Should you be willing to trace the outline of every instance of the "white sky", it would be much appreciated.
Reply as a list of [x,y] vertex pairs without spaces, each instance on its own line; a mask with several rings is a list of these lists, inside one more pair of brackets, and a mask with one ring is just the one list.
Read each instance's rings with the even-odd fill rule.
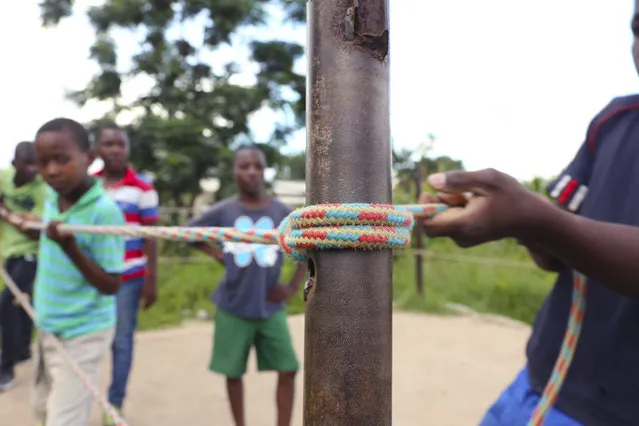
[[[431,133],[438,137],[433,154],[445,154],[463,160],[468,169],[494,167],[523,179],[538,175],[548,176],[557,173],[569,161],[583,139],[589,121],[612,97],[635,92],[638,81],[630,55],[631,37],[629,27],[633,1],[572,0],[524,2],[508,0],[452,0],[448,1],[393,0],[391,12],[391,118],[393,139],[398,146],[414,147]],[[15,143],[32,138],[39,125],[56,116],[68,116],[81,121],[100,115],[103,110],[98,104],[80,110],[64,99],[65,90],[83,88],[97,68],[87,59],[94,32],[80,13],[55,30],[41,29],[37,0],[12,2],[12,13],[0,16],[0,37],[4,58],[0,73],[0,93],[4,104],[0,148],[0,168],[9,164]],[[275,114],[263,110],[252,119],[253,129],[258,139],[269,132]],[[136,37],[122,35],[123,54],[134,53],[138,45]],[[279,35],[305,42],[305,31],[283,28]],[[132,97],[146,86],[144,81],[128,83],[125,95]],[[305,135],[301,131],[292,142],[290,149],[304,149]],[[227,49],[219,55],[231,58],[237,51]],[[80,5],[95,4],[100,0],[79,0]]]

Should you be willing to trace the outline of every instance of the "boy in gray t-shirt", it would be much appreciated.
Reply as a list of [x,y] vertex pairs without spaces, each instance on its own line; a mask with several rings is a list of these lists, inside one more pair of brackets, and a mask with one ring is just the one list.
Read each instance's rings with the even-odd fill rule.
[[[244,425],[243,385],[242,380],[251,346],[256,346],[259,371],[277,371],[279,375],[277,394],[278,426],[287,426],[291,424],[295,377],[299,364],[292,343],[286,318],[285,301],[297,293],[306,269],[302,264],[298,267],[289,285],[283,285],[279,283],[283,257],[278,246],[224,242],[222,251],[204,243],[193,245],[225,265],[225,273],[212,298],[217,307],[215,321],[213,352],[210,370],[227,376],[227,389],[232,412],[236,425]],[[248,230],[253,229],[269,230],[276,228],[291,211],[289,207],[263,194],[265,162],[264,154],[254,145],[238,149],[234,161],[234,178],[239,192],[237,196],[219,202],[201,216],[189,222],[187,226],[229,227]]]

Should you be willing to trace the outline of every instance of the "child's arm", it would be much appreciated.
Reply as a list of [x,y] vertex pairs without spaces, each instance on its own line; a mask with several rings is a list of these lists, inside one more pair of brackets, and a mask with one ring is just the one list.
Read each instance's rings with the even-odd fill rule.
[[[546,253],[534,244],[527,241],[518,240],[519,244],[525,247],[532,259],[539,268],[551,272],[558,272],[562,270],[564,266],[562,262],[550,255]],[[442,193],[436,194],[424,193],[420,196],[419,203],[443,203],[451,207],[464,207],[468,202],[468,197],[463,194],[448,194]],[[536,194],[541,199],[549,203],[551,203],[544,195]]]
[[189,244],[194,248],[206,254],[217,261],[224,266],[224,255],[219,249],[212,245],[206,243],[200,242],[197,242]]
[[73,234],[60,231],[59,226],[60,222],[51,222],[46,229],[46,234],[48,238],[56,242],[63,250],[69,258],[90,283],[103,294],[110,295],[114,295],[119,291],[120,283],[120,274],[108,273],[99,265],[82,252],[78,246],[74,235]]
[[273,287],[268,293],[267,298],[270,301],[276,303],[288,300],[296,294],[299,289],[307,270],[307,264],[299,263],[288,285],[279,284]]
[[40,231],[38,230],[28,229],[24,226],[25,222],[37,221],[41,220],[33,214],[29,213],[16,213],[12,212],[2,204],[0,200],[0,218],[18,230],[29,238],[35,241],[39,240],[40,236]]
[[525,244],[524,244],[535,264],[541,269],[551,272],[560,272],[564,268],[564,264],[560,261],[554,257],[542,252],[538,249]]
[[[519,242],[527,249],[531,257],[537,266],[545,271],[554,272],[560,272],[564,267],[563,262],[545,252],[536,244],[520,240]],[[539,196],[540,199],[551,204],[550,200],[546,196],[539,194],[534,194]],[[557,207],[561,209],[561,206]]]
[[424,221],[426,233],[431,237],[450,237],[461,247],[470,247],[508,237],[519,237],[532,242],[544,252],[551,255],[592,279],[624,295],[639,298],[639,263],[637,259],[639,252],[639,227],[603,222],[579,216],[545,203],[508,175],[492,170],[483,170],[475,172],[454,171],[429,177],[429,183],[438,190],[459,193],[470,190],[476,194],[463,209],[453,208]]
[[[142,290],[143,308],[148,310],[156,301],[158,296],[157,285],[157,270],[158,252],[157,241],[154,239],[148,238],[143,240],[143,252],[147,259],[147,273]],[[155,226],[159,221],[159,198],[157,192],[153,189],[149,189],[142,194],[139,204],[141,223],[145,226]]]
[[18,214],[22,221],[18,224],[10,223],[30,239],[34,241],[38,241],[41,235],[41,231],[33,229],[27,228],[26,227],[27,222],[39,222],[42,220],[38,216],[31,214]]

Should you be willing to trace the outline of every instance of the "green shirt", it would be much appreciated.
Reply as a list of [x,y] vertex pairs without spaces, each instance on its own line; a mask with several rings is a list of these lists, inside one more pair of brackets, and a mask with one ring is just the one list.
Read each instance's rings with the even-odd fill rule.
[[[42,215],[43,207],[47,188],[46,184],[39,175],[31,182],[16,188],[14,181],[16,170],[12,167],[8,169],[0,172],[0,191],[3,195],[3,203],[6,208],[15,213],[31,213],[39,217]],[[0,220],[0,239],[2,247],[2,258],[7,259],[13,257],[19,257],[31,254],[36,254],[38,250],[38,242],[31,239],[7,222]]]

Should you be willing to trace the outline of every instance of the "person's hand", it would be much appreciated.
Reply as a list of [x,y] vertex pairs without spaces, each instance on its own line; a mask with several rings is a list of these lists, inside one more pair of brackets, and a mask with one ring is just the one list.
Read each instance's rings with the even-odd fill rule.
[[30,304],[30,299],[31,299],[28,293],[22,292],[21,293],[19,297],[19,298],[15,298],[13,300],[13,305],[17,306],[21,306],[20,304],[20,300],[17,300],[20,298],[23,301],[27,304]]
[[31,213],[17,213],[16,215],[19,217],[20,221],[16,225],[19,229],[19,230],[23,232],[27,232],[30,228],[27,227],[28,223],[39,222],[40,219],[35,215]]
[[275,285],[270,291],[267,296],[267,300],[271,302],[276,303],[282,302],[287,300],[295,294],[291,286],[279,284]]
[[456,171],[432,175],[428,179],[429,184],[440,193],[436,195],[423,195],[421,202],[439,202],[451,206],[448,210],[424,221],[424,230],[429,237],[449,237],[462,247],[469,247],[508,237],[518,237],[527,233],[536,221],[541,211],[552,205],[541,199],[538,194],[531,192],[510,176],[492,169],[472,172]]
[[21,213],[15,213],[24,221],[35,222],[39,221],[39,217],[36,215],[32,213],[27,212],[23,212]]
[[75,237],[72,233],[60,230],[59,225],[62,224],[58,221],[53,221],[48,224],[46,231],[46,236],[50,239],[54,241],[63,248],[67,248],[71,246],[75,243]]
[[7,212],[3,217],[7,222],[15,227],[19,227],[21,226],[23,221],[21,217],[17,214],[12,212]]
[[146,310],[153,306],[157,300],[158,296],[157,289],[157,281],[155,276],[149,275],[145,279],[144,285],[141,290],[142,308]]

